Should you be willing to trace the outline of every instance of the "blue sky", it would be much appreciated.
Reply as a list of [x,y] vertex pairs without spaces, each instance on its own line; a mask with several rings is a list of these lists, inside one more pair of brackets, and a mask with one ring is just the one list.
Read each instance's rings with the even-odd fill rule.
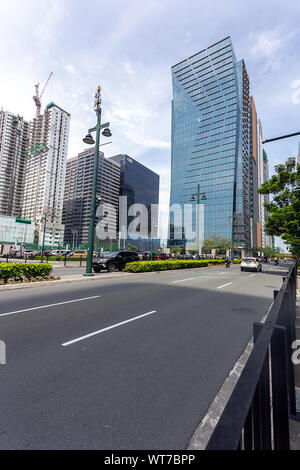
[[[0,0],[0,107],[21,114],[29,120],[34,114],[34,84],[40,82],[42,87],[50,72],[54,73],[43,98],[43,106],[52,100],[72,114],[69,148],[69,158],[85,148],[82,140],[87,128],[94,125],[95,117],[92,110],[93,95],[96,85],[101,84],[103,92],[103,118],[111,123],[113,144],[103,147],[107,156],[125,152],[161,175],[161,230],[165,235],[170,179],[170,129],[171,121],[170,104],[172,96],[170,67],[178,62],[226,36],[231,36],[237,58],[244,58],[250,79],[251,89],[262,124],[265,138],[300,131],[300,2],[296,0],[283,1],[243,1],[238,0],[216,1],[187,0],[183,2],[172,0],[92,0],[88,1],[74,0]],[[296,137],[279,143],[269,144],[265,148],[269,156],[271,169],[291,155],[296,155],[298,138]]]

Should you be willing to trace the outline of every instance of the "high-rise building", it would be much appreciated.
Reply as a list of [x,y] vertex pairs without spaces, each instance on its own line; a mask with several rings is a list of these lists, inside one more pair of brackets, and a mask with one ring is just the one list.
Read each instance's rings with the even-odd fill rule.
[[[73,247],[88,241],[91,202],[93,178],[94,160],[94,147],[79,153],[77,156],[67,160],[63,213],[63,223],[65,226],[65,243],[69,244]],[[98,214],[100,217],[105,216],[110,233],[115,233],[116,237],[109,241],[116,241],[117,236],[117,226],[120,183],[120,164],[105,158],[103,153],[99,151],[98,164],[97,189],[97,196],[101,198],[101,204],[110,204],[115,210],[106,210],[107,214]],[[96,223],[100,220],[97,216]]]
[[[122,238],[124,236],[124,227],[130,238],[130,230],[127,232],[131,222],[135,219],[135,215],[130,215],[130,207],[134,204],[141,204],[146,207],[148,220],[147,227],[147,232],[141,235],[141,239],[149,238],[149,246],[151,245],[152,239],[157,237],[158,225],[159,182],[159,175],[154,172],[134,159],[125,154],[118,154],[108,159],[117,162],[120,166],[121,171],[120,178],[120,196],[127,196],[127,208],[119,208],[126,213],[126,217],[119,216],[119,225],[121,218],[125,227],[117,226]],[[141,246],[146,246],[142,240]],[[136,241],[135,245],[140,244]]]
[[262,125],[260,119],[258,119],[254,99],[251,95],[250,100],[250,148],[249,157],[250,179],[249,197],[250,201],[250,247],[263,247],[271,246],[271,239],[267,235],[265,231],[266,213],[265,203],[269,201],[269,196],[260,194],[257,192],[263,183],[269,179],[269,167],[267,155],[263,148],[263,138]]
[[[204,208],[203,239],[209,239],[215,236],[225,237],[228,241],[232,241],[232,233],[237,247],[244,250],[250,247],[250,187],[251,183],[249,161],[250,127],[249,112],[249,80],[244,60],[237,60],[229,36],[180,62],[172,67],[173,98],[172,105],[171,187],[170,202],[169,245],[183,245],[187,248],[195,247],[195,239],[188,240],[183,230],[181,240],[176,231],[176,211],[180,210],[181,226],[185,227],[182,210],[184,204],[191,204],[191,200],[200,187],[200,192],[205,194]],[[194,234],[196,231],[196,211],[192,211],[191,222]],[[173,210],[176,203],[177,209]]]
[[28,144],[28,122],[18,115],[1,110],[0,113],[0,215],[19,217],[21,213],[24,184],[26,156],[26,152]]
[[64,235],[64,229],[62,222],[63,196],[68,145],[70,118],[70,114],[52,102],[46,108],[43,115],[35,118],[30,122],[29,133],[29,141],[26,162],[26,174],[23,198],[22,212],[22,216],[28,219],[36,221],[38,225],[38,243],[41,244],[44,238],[45,245],[59,245],[63,243]]

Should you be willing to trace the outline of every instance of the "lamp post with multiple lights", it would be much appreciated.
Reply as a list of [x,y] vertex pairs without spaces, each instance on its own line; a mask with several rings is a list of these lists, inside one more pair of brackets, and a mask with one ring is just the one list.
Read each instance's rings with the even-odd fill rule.
[[196,239],[197,259],[199,259],[200,250],[199,247],[199,221],[200,217],[199,213],[200,199],[200,195],[202,201],[206,201],[207,200],[206,193],[204,192],[200,192],[200,184],[198,184],[197,187],[197,192],[194,194],[192,196],[190,200],[191,202],[195,202],[195,197],[197,197],[197,208],[196,227]]
[[[101,105],[102,101],[101,96],[101,88],[99,85],[96,89],[94,105],[94,109],[96,113],[97,118],[97,122],[96,126],[88,130],[88,135],[82,140],[87,144],[91,145],[95,144],[94,158],[93,179],[91,203],[90,212],[89,231],[88,238],[88,250],[86,266],[86,273],[83,274],[86,276],[93,276],[92,269],[92,265],[94,246],[94,235],[95,223],[97,191],[98,163],[99,154],[100,136],[100,130],[104,129],[102,133],[105,137],[109,137],[112,135],[109,128],[109,123],[101,124],[101,116],[102,110]],[[91,134],[92,132],[96,132],[96,143]]]

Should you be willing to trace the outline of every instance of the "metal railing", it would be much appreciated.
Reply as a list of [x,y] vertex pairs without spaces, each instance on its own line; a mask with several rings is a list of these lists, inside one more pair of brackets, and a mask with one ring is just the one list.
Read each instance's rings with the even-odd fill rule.
[[25,263],[29,262],[33,263],[54,262],[62,263],[66,268],[67,264],[67,261],[69,266],[71,266],[75,263],[79,263],[79,266],[85,266],[86,259],[87,258],[82,256],[78,256],[79,260],[72,260],[72,258],[68,258],[67,256],[61,257],[56,257],[61,259],[53,260],[49,260],[51,256],[51,255],[46,254],[48,255],[43,254],[45,255],[39,257],[39,259],[36,259],[24,256],[19,258],[10,257],[9,255],[0,256],[0,262],[15,263]]
[[290,445],[289,430],[289,417],[299,420],[299,414],[296,409],[294,366],[292,362],[292,344],[296,337],[295,325],[296,321],[296,300],[297,262],[290,269],[287,275],[283,280],[283,285],[279,291],[274,291],[274,302],[264,323],[254,323],[253,328],[254,347],[251,353],[238,381],[213,432],[205,450],[288,450]]

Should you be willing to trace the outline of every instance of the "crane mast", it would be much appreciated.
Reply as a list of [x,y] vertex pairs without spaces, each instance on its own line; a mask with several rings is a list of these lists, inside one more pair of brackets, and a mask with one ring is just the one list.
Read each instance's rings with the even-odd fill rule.
[[35,96],[33,96],[36,106],[36,117],[39,117],[41,113],[41,99],[48,84],[53,74],[53,72],[51,72],[47,80],[41,93],[40,95],[39,90],[39,83],[35,85]]

